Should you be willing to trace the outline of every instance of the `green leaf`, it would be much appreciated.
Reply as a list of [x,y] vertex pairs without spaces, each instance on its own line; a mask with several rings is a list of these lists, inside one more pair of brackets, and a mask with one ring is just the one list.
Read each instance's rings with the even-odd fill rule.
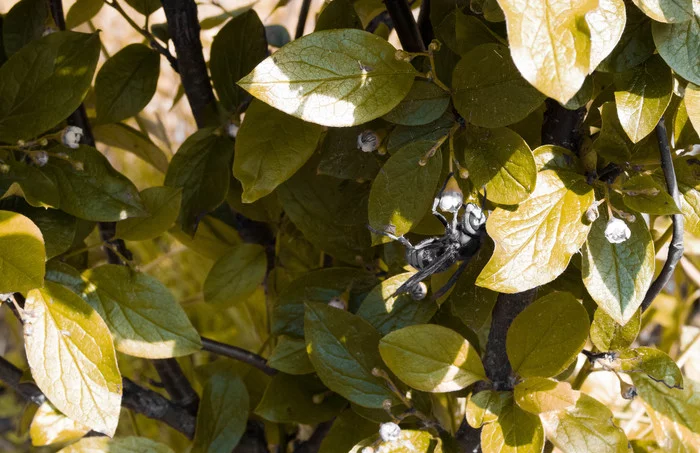
[[700,162],[693,158],[682,158],[674,160],[674,165],[681,197],[681,210],[683,214],[685,222],[685,230],[694,235],[700,237]]
[[569,101],[583,84],[584,80],[613,49],[621,37],[625,24],[624,3],[620,0],[604,0],[598,3],[581,0],[565,4],[550,0],[530,0],[523,2],[512,0],[503,0],[499,3],[505,14],[512,57],[522,76],[543,93],[563,104]]
[[200,223],[196,236],[193,238],[175,227],[171,228],[168,232],[172,235],[181,243],[190,249],[203,256],[212,260],[216,260],[225,254],[242,241],[238,233],[233,227],[214,217],[210,216],[205,216]]
[[203,287],[204,300],[208,303],[219,306],[227,307],[248,299],[255,291],[265,278],[267,269],[267,262],[264,248],[257,244],[239,244],[216,261],[208,274]]
[[276,190],[278,198],[286,214],[309,242],[330,255],[348,263],[356,262],[358,256],[370,260],[374,253],[371,248],[370,233],[366,226],[368,221],[368,202],[370,185],[317,174],[318,160],[313,158],[291,178]]
[[437,311],[437,306],[432,300],[415,301],[407,293],[392,297],[395,292],[414,273],[403,273],[386,279],[372,289],[370,293],[366,296],[356,314],[365,319],[384,336],[393,331],[410,325],[427,323]]
[[[60,198],[60,209],[72,215],[87,220],[108,222],[122,220],[132,217],[146,216],[148,212],[136,188],[132,182],[112,167],[107,158],[94,148],[82,144],[78,149],[70,150],[69,155],[72,163],[62,159],[52,159],[40,170],[52,180],[57,187]],[[67,152],[67,148],[61,146],[51,149],[53,153]],[[80,162],[83,168],[76,168],[72,162]]]
[[153,239],[163,234],[170,228],[177,218],[182,200],[182,190],[179,188],[161,187],[150,187],[140,192],[141,198],[149,215],[145,217],[130,218],[117,223],[116,232],[115,237],[128,240],[139,241]]
[[641,310],[637,311],[626,324],[620,325],[602,309],[596,309],[590,332],[591,342],[601,351],[614,351],[629,347],[634,341],[639,333],[641,324]]
[[8,191],[16,182],[20,190],[13,189],[17,195],[23,195],[26,201],[31,205],[37,207],[58,207],[60,203],[60,195],[57,187],[54,181],[42,172],[41,168],[35,166],[25,162],[9,159],[4,162],[10,169],[7,173],[0,173],[0,192],[4,193],[8,192],[5,196],[12,195]]
[[636,388],[647,409],[663,415],[671,422],[688,428],[691,432],[700,433],[700,390],[695,382],[687,379],[684,389],[670,388],[662,382],[657,382],[643,373],[633,373],[631,377]]
[[59,453],[94,453],[98,452],[121,453],[134,453],[138,452],[161,453],[173,453],[173,451],[169,446],[154,441],[144,437],[138,437],[130,436],[128,437],[121,437],[113,439],[102,437],[88,437],[83,439],[76,443],[62,449]]
[[419,126],[398,126],[393,129],[388,137],[387,148],[388,152],[393,155],[399,150],[411,144],[423,142],[427,150],[432,146],[440,139],[448,135],[455,124],[455,119],[453,113],[447,112],[441,117],[430,124]]
[[608,220],[608,213],[601,209],[599,218],[594,222],[586,243],[582,249],[582,273],[585,286],[591,296],[602,309],[619,324],[624,325],[632,318],[641,304],[654,275],[655,262],[654,258],[655,254],[652,238],[645,221],[641,215],[637,215],[635,221],[627,224],[631,232],[631,239],[620,243],[610,243],[605,236],[605,231]]
[[554,145],[542,145],[535,149],[533,153],[538,171],[547,170],[552,170],[573,171],[574,173],[581,172],[580,162],[577,156],[571,151],[562,147]]
[[87,284],[82,293],[82,297],[100,314],[109,327],[114,337],[115,346],[118,351],[132,356],[148,358],[169,358],[191,354],[201,349],[200,338],[184,311],[167,288],[156,279],[148,275],[120,265],[103,265],[86,271],[81,275]]
[[268,385],[262,398],[255,410],[255,414],[270,422],[281,423],[299,423],[313,425],[327,421],[338,415],[347,404],[346,400],[335,394],[326,394],[328,389],[314,376],[293,376],[278,372],[272,379]]
[[[417,142],[402,148],[386,162],[373,182],[369,197],[369,225],[382,232],[387,229],[397,236],[402,236],[411,230],[423,217],[430,210],[439,181],[442,165],[442,155],[439,151],[423,165],[421,164],[430,147],[421,142]],[[389,237],[373,235],[375,244],[391,241]]]
[[104,63],[97,75],[95,85],[97,121],[101,123],[115,123],[136,115],[147,105],[155,93],[160,71],[160,53],[142,44],[131,44],[122,49]]
[[464,55],[473,49],[483,44],[502,43],[502,39],[488,28],[478,17],[464,14],[461,10],[456,9],[445,16],[440,25],[435,31],[441,42],[446,45],[454,52],[459,55]]
[[579,398],[580,392],[573,390],[570,384],[566,382],[561,382],[551,379],[536,377],[530,377],[519,383],[515,386],[514,393],[514,400],[519,407],[526,411],[537,415],[548,412],[565,410],[574,406]]
[[629,453],[628,440],[623,430],[615,425],[612,412],[609,408],[595,399],[583,393],[575,392],[578,396],[574,406],[562,410],[547,412],[540,415],[547,439],[562,451],[613,453]]
[[392,123],[410,126],[425,125],[437,119],[444,114],[449,104],[450,98],[450,94],[430,81],[417,80],[415,81],[406,97],[392,110],[382,118]]
[[[686,22],[669,24],[654,22],[652,26],[652,34],[659,54],[676,73],[690,82],[700,86],[700,67],[697,63],[697,50],[700,46],[700,26],[699,13],[696,9],[694,17]],[[694,9],[698,8],[697,2],[693,5]]]
[[168,164],[168,159],[163,151],[152,142],[150,138],[132,127],[122,123],[117,123],[113,124],[104,124],[93,126],[93,133],[97,141],[107,146],[116,148],[130,152],[149,164],[163,173],[167,172]]
[[668,193],[665,188],[650,175],[636,175],[625,181],[622,187],[624,204],[634,211],[660,215],[668,215],[677,213],[681,213],[674,200]]
[[[22,205],[14,207],[12,210],[27,217],[38,227],[41,232],[45,246],[46,254],[46,261],[63,253],[69,249],[73,243],[77,229],[77,219],[59,210],[52,209],[36,208],[23,203]],[[27,252],[26,249],[23,254]]]
[[216,135],[213,129],[208,128],[199,130],[186,139],[172,159],[165,178],[165,186],[177,188],[182,188],[182,202],[178,222],[184,232],[193,237],[202,217],[217,208],[225,199],[230,183],[230,170],[234,149],[233,142],[227,137]]
[[372,408],[382,408],[386,398],[396,402],[397,398],[388,388],[384,380],[371,374],[373,369],[382,367],[382,362],[377,350],[379,345],[380,335],[371,325],[361,318],[348,312],[320,303],[306,303],[304,329],[309,357],[322,381],[328,388],[360,406]]
[[205,384],[197,416],[197,422],[194,440],[191,453],[230,453],[238,443],[245,432],[249,409],[249,396],[245,385],[241,379],[229,372],[223,372],[212,375]]
[[613,102],[605,102],[600,108],[600,112],[602,124],[600,133],[593,143],[592,148],[599,156],[611,161],[620,163],[630,161],[632,154],[633,144],[624,131],[620,122],[617,112],[617,105]]
[[[408,385],[419,390],[429,392],[447,392],[458,391],[480,380],[487,380],[484,369],[477,351],[463,337],[453,330],[435,324],[425,324],[406,327],[392,332],[382,338],[378,349],[384,361],[392,372]],[[434,344],[439,344],[440,348],[435,348]]]
[[243,185],[242,202],[251,203],[271,193],[276,187],[290,178],[295,172],[301,168],[312,155],[320,138],[323,128],[288,115],[259,101],[253,101],[247,110],[245,118],[236,139],[233,174]]
[[537,416],[524,411],[515,405],[511,396],[501,409],[495,421],[484,426],[481,433],[481,448],[484,453],[541,453],[545,442],[542,424]]
[[52,282],[45,282],[44,289],[34,289],[29,292],[25,304],[24,334],[27,359],[36,384],[57,409],[72,419],[98,432],[113,436],[118,424],[122,392],[122,382],[110,333],[107,326],[96,311],[74,293],[62,286]]
[[346,128],[329,128],[324,137],[320,147],[321,155],[317,169],[318,174],[357,181],[374,179],[381,166],[381,161],[375,153],[367,153],[359,151],[357,145],[358,136],[368,129],[365,125]]
[[324,5],[316,21],[315,32],[334,29],[363,29],[362,23],[351,1],[349,0],[334,0]]
[[537,178],[537,170],[532,152],[526,142],[515,132],[507,128],[486,129],[472,126],[468,126],[466,130],[455,137],[455,150],[469,172],[470,178],[476,187],[485,186],[488,199],[499,204],[513,205],[523,201],[534,191]]
[[466,422],[473,428],[481,428],[484,424],[491,423],[497,419],[504,406],[512,403],[512,392],[487,390],[474,394],[470,392],[466,408]]
[[143,15],[148,16],[160,9],[162,5],[159,0],[125,0],[127,4]]
[[598,65],[597,70],[600,71],[617,73],[630,70],[642,63],[654,53],[655,47],[651,31],[652,21],[636,7],[628,3],[626,7],[627,16],[624,30],[622,36],[613,51]]
[[639,348],[621,350],[617,358],[619,359],[619,370],[628,373],[642,373],[657,382],[661,382],[670,388],[682,388],[683,384],[683,377],[679,368],[670,356],[658,349],[650,347],[639,347]]
[[33,138],[58,124],[76,110],[88,92],[99,56],[100,42],[98,34],[87,34],[72,32],[55,32],[32,42],[13,55],[0,69],[0,79],[3,83],[0,87],[0,141],[10,143]]
[[42,287],[45,273],[45,252],[44,241],[41,231],[29,218],[17,213],[6,211],[0,211],[0,269],[2,269],[2,277],[0,285],[0,293],[26,292],[33,289]]
[[538,299],[517,316],[508,330],[506,342],[507,355],[514,371],[522,377],[548,377],[555,376],[565,370],[583,348],[587,340],[589,328],[589,320],[587,311],[570,293],[554,292]]
[[327,434],[321,443],[319,453],[328,453],[349,452],[359,441],[376,433],[378,428],[377,424],[357,414],[349,409],[343,412],[336,418]]
[[288,374],[299,375],[309,374],[315,371],[309,359],[306,349],[306,344],[304,340],[281,336],[277,344],[273,350],[267,362],[268,366]]
[[649,17],[658,22],[667,23],[681,23],[693,20],[693,5],[692,0],[633,0],[634,4]]
[[214,38],[211,47],[211,55],[209,64],[213,85],[224,108],[231,112],[237,112],[241,104],[246,99],[247,93],[235,83],[255,68],[267,55],[267,43],[264,26],[254,9],[249,10],[231,19],[217,34]]
[[90,431],[90,428],[74,421],[57,410],[49,401],[45,401],[37,410],[32,420],[29,432],[33,446],[44,446],[54,444],[62,444],[77,441]]
[[5,53],[9,58],[23,47],[33,41],[41,38],[49,23],[49,11],[48,4],[42,0],[20,0],[9,10],[3,19],[2,34],[2,44],[4,47]]
[[617,112],[621,125],[633,143],[636,143],[653,131],[669,104],[673,88],[673,78],[670,70],[660,57],[654,55],[643,64],[627,72],[615,75],[615,98],[617,106]]
[[491,43],[478,46],[466,53],[454,69],[452,80],[454,106],[468,123],[478,126],[493,128],[513,124],[525,118],[543,102],[546,96],[540,93],[521,76],[511,58],[508,48],[500,44]]
[[696,132],[700,130],[700,86],[689,82],[685,89],[685,94],[683,100],[686,108],[687,114]]
[[550,282],[565,270],[573,254],[577,252],[585,240],[591,226],[583,222],[583,214],[594,201],[593,189],[586,184],[582,177],[566,171],[556,170],[545,170],[538,173],[535,191],[513,211],[497,208],[490,214],[486,225],[488,234],[496,244],[495,252],[477,279],[476,285],[500,292],[513,293],[524,291]]
[[104,4],[104,0],[77,0],[69,9],[65,19],[66,25],[66,29],[70,30],[90,20],[99,13]]
[[272,311],[272,333],[276,335],[287,335],[301,339],[304,335],[304,304],[310,302],[328,303],[333,297],[339,297],[348,290],[348,306],[355,309],[367,295],[378,283],[375,276],[357,268],[339,267],[318,270],[307,273],[290,283],[280,294],[277,302]]
[[327,126],[342,127],[365,123],[381,116],[392,110],[409,93],[416,71],[409,63],[395,59],[395,48],[380,37],[362,30],[347,29],[321,31],[307,35],[288,44],[258,65],[250,74],[237,83],[257,98],[280,110],[303,120]]

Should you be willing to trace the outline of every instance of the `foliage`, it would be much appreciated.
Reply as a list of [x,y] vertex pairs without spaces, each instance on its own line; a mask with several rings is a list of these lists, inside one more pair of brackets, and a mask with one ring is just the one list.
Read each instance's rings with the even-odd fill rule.
[[[700,11],[696,0],[599,1],[423,0],[417,25],[405,0],[331,0],[318,12],[315,32],[303,35],[308,3],[304,1],[297,38],[250,7],[201,17],[193,0],[125,0],[78,0],[63,17],[60,0],[18,0],[0,19],[0,295],[2,328],[9,332],[0,361],[0,381],[15,392],[0,392],[0,415],[18,427],[1,440],[21,452],[40,446],[67,453],[91,452],[446,452],[644,452],[700,450],[700,142]],[[165,72],[179,75],[182,85],[172,104],[186,98],[199,128],[170,150],[170,142],[148,109]],[[115,30],[92,31],[94,16],[112,9],[143,38],[109,54],[100,40]],[[476,204],[487,214],[485,230],[466,234]],[[419,272],[428,294],[396,292]],[[455,242],[429,242],[449,230],[464,234]],[[200,27],[215,34],[210,49],[201,48]],[[446,246],[460,246],[457,264],[446,260]],[[420,250],[405,254],[406,240]]]

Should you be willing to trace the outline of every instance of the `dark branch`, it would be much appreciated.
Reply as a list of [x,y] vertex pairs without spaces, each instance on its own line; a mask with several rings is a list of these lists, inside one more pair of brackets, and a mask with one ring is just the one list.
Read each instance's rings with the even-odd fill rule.
[[406,0],[384,0],[385,5],[395,27],[396,31],[404,50],[411,52],[425,52],[426,48],[424,44],[416,22],[409,6]]
[[299,14],[295,35],[295,40],[303,36],[305,27],[311,3],[311,0],[303,0],[301,8]]
[[[670,242],[666,261],[660,273],[649,288],[641,305],[643,311],[649,308],[654,299],[661,291],[671,277],[678,263],[682,257],[684,248],[683,242],[684,226],[684,218],[682,214],[674,214],[671,216],[672,222],[672,237]],[[668,139],[663,116],[656,127],[655,133],[658,141],[661,159],[661,165],[665,180],[668,192],[672,197],[679,208],[681,206],[678,186]]]
[[46,400],[46,398],[38,387],[32,383],[21,383],[22,371],[4,358],[0,356],[0,381],[4,382],[7,386],[13,390],[24,399],[38,405],[43,404]]
[[184,89],[198,127],[202,128],[216,118],[215,98],[213,92],[203,54],[200,36],[200,27],[197,15],[197,7],[194,0],[161,0],[166,17],[169,31],[177,55],[178,67]]
[[421,4],[420,10],[417,22],[418,27],[424,46],[427,47],[434,38],[434,32],[432,24],[430,20],[431,0],[423,0]]
[[551,144],[566,148],[578,154],[581,138],[580,130],[586,111],[585,107],[574,110],[569,110],[560,105],[557,101],[550,98],[545,101],[546,108],[544,115],[541,137],[543,145]]
[[192,415],[196,415],[199,404],[199,397],[184,374],[176,359],[171,358],[167,359],[154,359],[152,362],[158,374],[165,389],[168,393],[173,403],[184,408]]
[[218,342],[214,340],[203,337],[201,337],[202,349],[211,353],[231,358],[248,364],[260,370],[266,374],[271,376],[277,373],[277,371],[267,365],[267,360],[259,355],[238,347]]

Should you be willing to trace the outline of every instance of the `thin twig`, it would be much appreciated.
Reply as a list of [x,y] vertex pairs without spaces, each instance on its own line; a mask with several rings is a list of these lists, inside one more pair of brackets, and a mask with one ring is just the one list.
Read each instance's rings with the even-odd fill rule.
[[404,50],[411,52],[425,52],[426,49],[417,24],[414,18],[409,5],[406,0],[384,0],[385,5],[395,27],[398,36]]
[[302,5],[300,9],[295,35],[295,39],[298,39],[303,36],[306,22],[310,7],[311,3],[311,0],[303,0]]
[[[670,279],[679,261],[683,255],[684,245],[683,246],[684,223],[684,219],[682,214],[673,214],[671,217],[673,227],[671,242],[669,243],[667,259],[660,273],[649,288],[641,305],[643,311],[647,310],[653,301]],[[663,116],[656,127],[655,131],[659,147],[661,158],[661,166],[666,183],[667,189],[677,206],[681,206],[680,200],[680,196],[668,139]]]
[[219,355],[228,357],[248,364],[260,370],[266,374],[271,376],[276,374],[278,371],[267,365],[267,360],[264,358],[254,353],[238,347],[218,342],[209,338],[201,337],[202,347],[203,350]]

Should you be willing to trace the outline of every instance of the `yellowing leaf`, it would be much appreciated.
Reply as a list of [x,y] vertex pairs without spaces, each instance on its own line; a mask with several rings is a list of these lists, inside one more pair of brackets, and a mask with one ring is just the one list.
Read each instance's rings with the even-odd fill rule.
[[394,331],[383,337],[379,345],[379,351],[384,361],[392,372],[408,385],[419,390],[429,392],[450,392],[460,390],[479,380],[487,380],[478,352],[458,333],[448,328],[433,324],[421,324],[407,327]]
[[74,293],[60,285],[47,281],[43,289],[35,289],[30,291],[26,300],[24,332],[27,357],[33,377],[37,385],[56,408],[70,418],[99,432],[112,436],[117,428],[121,406],[122,384],[111,335],[107,326],[96,311]]
[[266,275],[267,265],[264,247],[256,244],[240,244],[217,260],[207,276],[203,288],[205,302],[220,306],[231,306],[237,302],[245,300],[254,293],[256,289],[263,281]]
[[485,424],[490,423],[496,420],[505,406],[512,404],[512,393],[504,391],[485,390],[475,394],[470,394],[468,400],[466,410],[466,420],[471,427],[476,428],[480,428]]
[[542,424],[537,416],[524,411],[514,404],[512,397],[509,397],[507,403],[501,409],[495,421],[484,426],[481,433],[481,445],[483,453],[541,453],[545,442]]
[[141,198],[149,214],[148,216],[128,219],[122,221],[117,224],[116,231],[116,237],[128,240],[139,241],[152,239],[166,232],[172,225],[177,218],[182,200],[182,191],[180,188],[160,187],[150,187],[140,192]]
[[[452,78],[453,96],[455,107],[468,123],[478,126],[493,128],[510,125],[523,119],[544,102],[545,96],[540,93],[521,76],[514,64],[507,47],[500,44],[489,43],[481,45],[466,53],[454,69]],[[471,17],[474,21],[481,23],[478,19]]]
[[617,112],[621,125],[633,143],[637,143],[652,131],[665,111],[670,101],[673,87],[673,79],[670,69],[659,56],[653,56],[642,64],[627,72],[615,76],[615,98],[617,105]]
[[24,292],[43,286],[46,256],[43,236],[38,227],[28,217],[9,211],[0,211],[0,271],[2,275],[0,282],[0,293]]
[[466,131],[456,136],[454,145],[460,159],[463,157],[465,166],[469,172],[470,178],[476,187],[485,186],[488,199],[498,204],[513,205],[527,199],[530,194],[534,191],[537,178],[537,170],[532,152],[526,142],[515,132],[507,128],[488,129],[476,127],[467,127]]
[[700,86],[700,64],[698,64],[698,48],[700,48],[700,2],[695,1],[693,6],[696,13],[691,19],[682,23],[667,24],[656,22],[652,24],[652,34],[659,54],[676,73],[690,82]]
[[144,437],[123,437],[112,439],[101,437],[89,437],[83,439],[76,443],[62,449],[58,453],[100,453],[104,452],[115,453],[173,453],[172,449],[164,444],[156,442]]
[[569,383],[565,382],[561,382],[551,379],[536,377],[530,377],[517,384],[514,390],[514,399],[520,408],[534,414],[539,414],[551,411],[556,411],[565,410],[575,405],[579,397],[580,392],[574,391]]
[[630,346],[636,338],[640,330],[641,320],[641,312],[639,309],[627,323],[621,326],[602,309],[596,310],[590,332],[591,342],[601,351],[615,351]]
[[45,401],[37,410],[33,418],[30,428],[30,435],[33,446],[43,446],[58,443],[66,443],[75,441],[81,438],[90,431],[90,428],[74,421],[57,410],[50,402]]
[[[442,164],[442,155],[439,151],[427,161],[427,165],[421,166],[420,162],[431,147],[425,143],[417,142],[403,147],[386,162],[372,184],[369,199],[369,225],[379,231],[383,231],[387,229],[397,236],[401,236],[409,232],[423,217],[430,210],[435,192],[438,185]],[[389,237],[374,235],[374,243],[389,242]]]
[[[381,446],[378,450],[382,453],[443,453],[441,440],[433,438],[430,432],[414,430],[402,429],[399,435],[398,439],[382,442]],[[378,438],[376,435],[364,440],[352,448],[349,453],[362,453],[363,449],[368,447],[374,445]]]
[[688,116],[696,132],[700,133],[700,86],[692,83],[689,83],[686,87],[683,101],[685,105]]
[[534,376],[547,377],[555,376],[565,370],[583,348],[588,336],[589,322],[587,311],[570,293],[555,292],[538,299],[517,316],[508,331],[506,341],[507,354],[514,371],[522,377],[530,377]]
[[694,158],[675,159],[674,164],[681,196],[681,210],[683,214],[685,222],[685,229],[696,236],[700,237],[700,163]]
[[620,351],[617,360],[615,361],[614,368],[627,373],[644,373],[655,381],[663,383],[668,387],[682,388],[683,384],[683,377],[679,368],[670,356],[658,349],[650,347],[640,347],[632,349],[627,349]]
[[634,4],[649,17],[658,22],[669,23],[681,23],[693,20],[693,0],[633,0]]
[[262,62],[249,74],[237,83],[257,98],[280,110],[303,120],[328,126],[344,127],[368,122],[391,111],[409,93],[416,71],[409,63],[395,59],[396,49],[382,38],[362,30],[346,29],[319,31],[293,41]]
[[499,4],[505,13],[508,31],[508,36],[513,60],[523,76],[541,92],[563,104],[569,101],[583,84],[584,80],[613,49],[622,35],[625,23],[624,4],[621,0],[602,0],[598,2],[587,0],[576,0],[565,3],[549,0],[500,0]]
[[689,428],[661,412],[656,411],[650,405],[645,405],[648,414],[652,423],[654,435],[662,452],[694,453],[700,450],[700,433],[694,432]]
[[312,155],[324,128],[302,121],[286,114],[259,101],[254,100],[246,112],[245,119],[236,138],[233,174],[241,183],[243,187],[242,202],[251,203],[271,193],[277,186],[290,178]]
[[538,173],[534,192],[514,210],[496,208],[489,217],[486,225],[489,236],[494,240],[496,247],[493,255],[477,279],[476,284],[498,292],[513,293],[524,291],[550,282],[565,270],[573,254],[577,252],[585,240],[591,225],[583,224],[583,214],[594,201],[593,191],[580,176],[569,172],[545,170]]
[[83,291],[83,297],[103,318],[112,331],[117,351],[134,356],[149,358],[168,358],[190,354],[201,349],[200,338],[184,311],[166,287],[156,279],[146,274],[134,271],[126,266],[112,265],[104,265],[83,272],[83,279],[88,283]]
[[637,215],[635,221],[627,223],[631,233],[631,238],[621,243],[610,243],[605,236],[605,231],[608,220],[608,213],[601,209],[600,216],[594,223],[585,245],[582,250],[583,258],[582,269],[583,281],[590,295],[603,310],[619,324],[624,325],[630,320],[640,306],[654,275],[655,262],[653,241],[645,221],[641,215]]

